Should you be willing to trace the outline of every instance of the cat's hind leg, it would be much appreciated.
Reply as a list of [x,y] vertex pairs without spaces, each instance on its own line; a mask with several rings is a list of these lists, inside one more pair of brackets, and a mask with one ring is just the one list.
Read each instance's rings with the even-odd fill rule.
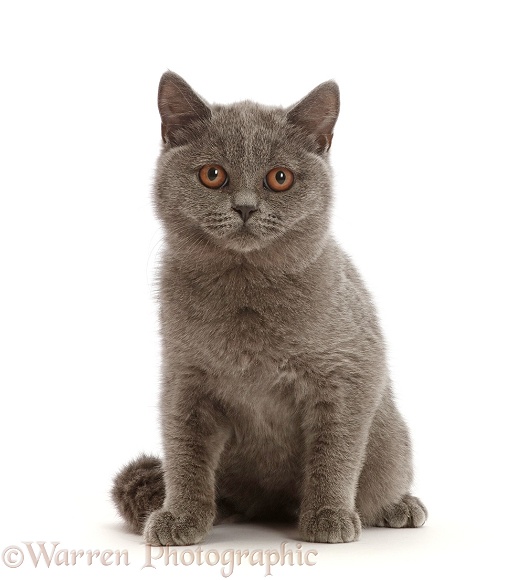
[[421,501],[409,493],[413,477],[411,445],[408,429],[388,392],[377,412],[372,424],[365,460],[357,489],[356,506],[360,514],[363,526],[380,526],[396,528],[422,526],[427,519],[427,511]]

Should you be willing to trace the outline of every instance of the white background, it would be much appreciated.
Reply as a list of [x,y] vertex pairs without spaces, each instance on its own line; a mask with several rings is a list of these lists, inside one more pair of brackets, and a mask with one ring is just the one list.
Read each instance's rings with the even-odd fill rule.
[[[160,137],[156,99],[159,76],[169,68],[179,73],[209,101],[226,102],[248,98],[268,104],[290,105],[322,81],[333,77],[341,86],[342,106],[332,150],[336,189],[334,230],[374,294],[387,339],[396,393],[415,440],[416,490],[431,511],[428,524],[420,530],[365,529],[360,543],[333,546],[319,545],[316,567],[275,568],[274,577],[341,575],[375,578],[526,577],[527,501],[528,275],[529,23],[527,3],[505,1],[327,2],[144,2],[5,2],[0,13],[0,259],[1,410],[0,550],[23,541],[59,541],[67,549],[129,549],[129,568],[78,565],[59,569],[65,575],[119,574],[129,577],[165,574],[220,578],[220,566],[142,570],[142,538],[125,533],[107,496],[114,471],[140,451],[160,452],[157,416],[159,360],[154,274],[162,237],[151,208],[150,191]],[[277,548],[286,539],[295,548],[295,531],[272,527],[231,525],[214,529],[203,549]],[[36,574],[27,555],[19,569],[0,572],[28,577]],[[262,567],[245,567],[234,571],[234,577],[265,577]]]

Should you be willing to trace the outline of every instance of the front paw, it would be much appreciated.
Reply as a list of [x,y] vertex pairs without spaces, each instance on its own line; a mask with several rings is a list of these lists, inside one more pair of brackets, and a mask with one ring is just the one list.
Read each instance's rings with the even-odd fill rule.
[[303,540],[311,542],[332,543],[352,542],[358,540],[361,532],[361,523],[357,512],[344,509],[335,509],[328,507],[323,507],[316,510],[306,510],[302,512],[299,521],[299,529]]
[[153,546],[186,545],[191,545],[199,543],[204,538],[211,528],[215,514],[213,510],[205,510],[198,513],[176,513],[164,509],[160,509],[152,513],[145,524],[144,535],[145,542]]

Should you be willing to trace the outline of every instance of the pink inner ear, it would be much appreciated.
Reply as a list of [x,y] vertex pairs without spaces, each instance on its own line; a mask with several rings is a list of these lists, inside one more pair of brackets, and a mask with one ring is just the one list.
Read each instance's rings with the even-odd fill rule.
[[318,137],[317,142],[318,143],[320,152],[325,152],[329,150],[331,146],[333,137],[333,136],[332,132],[331,134],[322,134]]

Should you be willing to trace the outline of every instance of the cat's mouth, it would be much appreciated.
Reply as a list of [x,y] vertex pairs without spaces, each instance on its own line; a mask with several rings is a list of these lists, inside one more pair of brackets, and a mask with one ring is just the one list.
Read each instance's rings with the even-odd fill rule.
[[251,236],[255,237],[256,235],[255,228],[251,226],[253,226],[254,225],[247,222],[243,223],[242,223],[236,231],[236,233],[246,236]]
[[229,249],[244,253],[257,250],[263,247],[266,243],[262,238],[255,224],[248,223],[250,220],[235,227],[226,235],[222,236],[222,243]]
[[279,218],[275,215],[253,216],[244,220],[240,219],[233,219],[234,216],[228,216],[214,217],[201,226],[208,232],[208,234],[216,240],[216,243],[231,250],[244,253],[261,249],[277,238],[280,233]]
[[255,250],[262,246],[262,241],[259,236],[254,227],[246,222],[240,225],[226,241],[228,241],[231,248],[245,252]]

